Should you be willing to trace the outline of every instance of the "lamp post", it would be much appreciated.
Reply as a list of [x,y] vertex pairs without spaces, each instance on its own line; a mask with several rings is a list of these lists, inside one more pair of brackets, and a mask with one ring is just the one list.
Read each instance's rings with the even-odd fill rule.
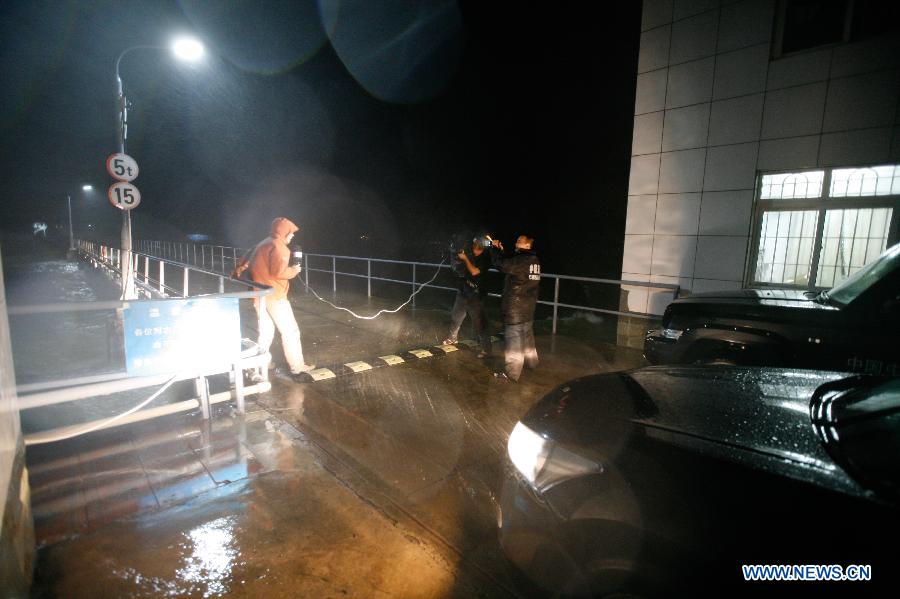
[[[134,278],[131,253],[132,247],[131,222],[131,210],[122,210],[121,251],[120,267],[122,275],[122,294],[121,299],[135,299]],[[134,45],[123,50],[118,56],[115,63],[115,71],[119,111],[118,126],[118,140],[119,152],[124,154],[126,150],[127,128],[127,101],[123,91],[123,85],[120,73],[120,64],[124,56],[130,52],[138,49],[165,50],[170,48],[154,45]],[[179,38],[172,43],[171,49],[178,59],[188,61],[197,61],[203,56],[204,50],[203,46],[199,41],[188,38]]]
[[[72,215],[71,199],[71,195],[67,194],[68,211],[69,229],[69,234],[70,240],[69,251],[72,252],[75,250],[74,239],[74,235]],[[82,186],[82,190],[86,192],[92,191],[93,189],[92,185],[86,184]]]

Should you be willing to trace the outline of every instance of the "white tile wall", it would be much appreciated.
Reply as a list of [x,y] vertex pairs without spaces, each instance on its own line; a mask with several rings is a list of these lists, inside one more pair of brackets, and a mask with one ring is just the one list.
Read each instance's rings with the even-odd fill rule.
[[662,194],[658,195],[655,224],[655,233],[670,235],[696,235],[698,230],[698,224],[700,212],[700,193],[687,193],[685,194]]
[[716,37],[718,18],[718,11],[711,11],[693,16],[673,23],[672,28],[672,40],[670,54],[670,60],[672,64],[690,61],[710,56],[716,52]]
[[659,193],[679,193],[700,191],[702,187],[704,166],[706,157],[706,148],[692,150],[687,150],[663,153],[660,164]]
[[854,43],[837,46],[834,50],[834,58],[831,70],[831,77],[839,77],[866,72],[883,68],[900,67],[900,37],[888,35]]
[[678,236],[654,235],[651,274],[658,275],[666,275],[676,277],[689,277],[693,276],[695,250],[696,250],[696,236]]
[[786,87],[827,80],[832,51],[829,47],[829,49],[801,53],[773,60],[768,66],[767,89],[778,89]]
[[763,120],[762,138],[779,138],[815,134],[820,133],[825,102],[826,84],[822,82],[769,92],[766,96]]
[[663,119],[664,113],[661,111],[635,116],[633,129],[632,154],[642,154],[659,153],[661,145],[663,126]]
[[823,134],[819,156],[819,164],[823,166],[863,165],[883,163],[889,161],[892,132],[892,126],[872,129],[866,129],[844,132]]
[[625,227],[625,234],[652,234],[654,230],[656,209],[657,195],[638,195],[628,197],[628,203]]
[[710,105],[707,103],[665,111],[665,120],[663,130],[662,147],[663,151],[683,150],[705,146],[707,142],[707,133]]
[[653,235],[633,235],[625,234],[623,265],[622,268],[624,272],[650,274],[651,257],[653,244]]
[[709,145],[718,145],[739,143],[753,141],[759,139],[763,107],[763,93],[713,102],[709,128]]
[[720,99],[765,91],[769,53],[769,43],[747,47],[743,49],[718,55],[716,61],[713,95],[713,99]]
[[745,0],[721,8],[721,16],[718,39],[718,52],[724,52],[757,44],[769,42],[774,15],[774,0]]
[[742,281],[747,247],[747,237],[713,236],[701,236],[697,238],[696,263],[694,274],[695,278],[737,281]]
[[658,183],[660,160],[660,154],[651,154],[653,155],[637,156],[632,157],[629,180],[629,195],[633,195],[656,194],[658,187]]
[[765,140],[760,143],[758,163],[758,170],[782,170],[798,168],[808,168],[816,166],[820,139],[819,135],[781,139]]
[[644,0],[642,10],[642,23],[641,30],[644,31],[651,28],[671,22],[673,7],[672,0]]
[[843,78],[834,79],[830,82],[827,97],[823,131],[839,131],[851,129],[889,125],[894,121],[900,87],[900,71],[890,70]]
[[668,73],[668,69],[664,69],[638,75],[636,85],[635,114],[640,114],[662,110],[665,106],[666,94],[666,82]]
[[739,191],[705,192],[702,195],[699,226],[699,234],[704,235],[725,235],[740,236],[749,234],[753,203],[753,190],[740,190]]
[[708,148],[703,190],[708,191],[750,189],[754,188],[758,142]]
[[705,102],[711,99],[715,58],[708,58],[675,66],[669,68],[668,87],[665,99],[665,108],[672,108]]
[[[625,295],[625,299],[623,309],[636,312],[646,312],[648,305],[649,288],[642,286],[631,286],[623,285],[621,289]],[[622,280],[642,282],[649,282],[650,276],[646,274],[622,272]]]
[[738,290],[742,287],[740,282],[703,279],[695,278],[692,284],[692,294],[722,291],[729,291]]
[[674,11],[674,19],[677,20],[716,8],[720,5],[718,0],[675,0]]
[[650,30],[641,34],[638,67],[638,72],[640,73],[664,67],[668,65],[669,44],[670,42],[671,28],[669,25]]

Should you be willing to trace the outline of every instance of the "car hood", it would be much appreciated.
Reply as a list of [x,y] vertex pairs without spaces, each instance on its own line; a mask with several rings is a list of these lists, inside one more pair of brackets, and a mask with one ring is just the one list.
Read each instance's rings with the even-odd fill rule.
[[675,301],[674,304],[686,305],[701,304],[732,304],[742,306],[752,305],[773,306],[778,306],[790,308],[800,308],[834,310],[835,307],[824,303],[813,301],[815,294],[800,290],[770,289],[743,289],[734,291],[698,293]]
[[756,467],[792,470],[789,475],[857,494],[865,494],[864,490],[835,464],[815,435],[809,416],[809,400],[818,385],[847,377],[848,373],[771,368],[708,366],[665,366],[581,378],[560,386],[535,405],[522,422],[543,436],[580,449],[596,460],[615,459],[632,435],[640,434],[693,451],[728,460],[754,463]]

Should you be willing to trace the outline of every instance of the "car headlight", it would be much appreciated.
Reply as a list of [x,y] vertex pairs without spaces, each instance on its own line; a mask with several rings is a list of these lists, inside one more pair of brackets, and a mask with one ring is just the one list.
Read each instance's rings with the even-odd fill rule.
[[663,328],[658,330],[659,335],[665,338],[673,340],[677,340],[683,335],[684,331],[676,329],[668,328]]
[[600,464],[576,454],[554,442],[544,438],[520,422],[518,422],[511,433],[508,443],[508,452],[511,462],[532,487],[539,491],[545,491],[566,480],[589,474],[603,472]]

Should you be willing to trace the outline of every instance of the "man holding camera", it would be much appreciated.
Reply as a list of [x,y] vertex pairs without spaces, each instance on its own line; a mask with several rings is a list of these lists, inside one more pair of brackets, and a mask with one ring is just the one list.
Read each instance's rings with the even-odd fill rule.
[[538,295],[540,279],[540,263],[533,249],[534,238],[520,234],[515,245],[515,255],[505,257],[500,254],[504,246],[498,241],[493,239],[491,251],[493,265],[506,275],[501,303],[504,323],[505,351],[503,371],[494,373],[496,378],[517,382],[521,375],[523,367],[534,368],[538,365],[538,355],[536,350],[533,329],[533,321]]
[[458,290],[451,314],[451,323],[450,332],[443,344],[456,344],[458,332],[466,316],[470,317],[477,338],[482,348],[476,356],[482,359],[491,353],[490,337],[487,333],[483,302],[486,291],[482,281],[491,264],[489,253],[484,249],[490,245],[489,237],[475,237],[472,242],[467,244],[458,252],[452,268],[458,279]]
[[273,341],[276,326],[280,334],[285,357],[292,375],[296,375],[312,370],[314,366],[305,363],[302,350],[300,331],[287,295],[290,285],[289,281],[298,275],[301,269],[300,264],[291,264],[291,252],[288,246],[299,227],[286,218],[280,217],[273,220],[271,227],[271,235],[259,243],[240,259],[231,276],[238,279],[248,268],[252,281],[273,287],[273,292],[264,298],[265,310],[260,310],[259,299],[255,299],[254,303],[259,319],[259,333],[258,344],[264,351],[268,352]]

